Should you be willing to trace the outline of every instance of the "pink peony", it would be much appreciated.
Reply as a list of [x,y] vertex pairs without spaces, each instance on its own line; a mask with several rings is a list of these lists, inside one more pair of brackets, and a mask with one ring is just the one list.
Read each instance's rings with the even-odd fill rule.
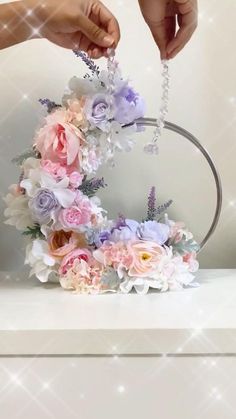
[[154,242],[146,241],[137,241],[135,242],[128,243],[127,248],[128,252],[132,257],[133,261],[128,273],[132,277],[147,277],[157,270],[159,262],[166,253],[164,248]]
[[92,257],[91,252],[87,249],[83,248],[85,249],[76,249],[72,251],[63,258],[59,269],[59,275],[66,275],[67,271],[72,268],[75,263],[82,260],[89,264],[90,261]]
[[41,155],[42,159],[48,159],[54,162],[58,162],[69,166],[73,164],[79,165],[81,157],[81,146],[83,143],[84,139],[80,130],[76,126],[72,124],[73,117],[73,113],[63,108],[64,109],[59,109],[46,117],[46,123],[39,131],[36,140],[36,146]]

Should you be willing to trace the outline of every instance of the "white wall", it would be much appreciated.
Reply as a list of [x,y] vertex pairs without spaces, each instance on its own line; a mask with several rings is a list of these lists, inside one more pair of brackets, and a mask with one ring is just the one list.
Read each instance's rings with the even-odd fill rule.
[[[222,177],[224,192],[224,206],[221,220],[218,230],[201,255],[202,267],[236,267],[236,246],[235,242],[236,214],[235,167],[236,147],[236,52],[234,47],[236,14],[236,0],[213,1],[201,0],[199,28],[193,40],[181,55],[171,63],[171,99],[169,120],[184,127],[196,135],[211,153]],[[201,156],[188,144],[173,134],[165,134],[161,142],[159,157],[151,158],[141,153],[142,146],[152,133],[148,130],[139,140],[139,144],[133,153],[127,156],[119,156],[117,166],[114,172],[106,171],[112,193],[107,192],[104,197],[105,203],[114,215],[118,207],[129,216],[142,216],[144,208],[143,197],[147,190],[153,183],[157,186],[161,201],[173,197],[176,202],[171,212],[175,217],[184,219],[200,240],[210,223],[215,203],[214,186],[210,173]],[[71,53],[42,40],[36,40],[0,52],[0,194],[5,195],[9,183],[16,181],[17,169],[9,163],[12,157],[30,144],[34,130],[40,118],[40,108],[37,103],[38,97],[49,97],[58,101],[69,78],[74,75],[83,75],[84,67]],[[122,38],[117,55],[124,73],[132,79],[133,83],[146,99],[149,116],[156,116],[160,97],[160,63],[158,53],[147,28],[141,17],[136,0],[105,0],[121,22]],[[13,229],[3,225],[3,205],[1,201],[0,206],[0,269],[18,268],[23,261],[22,240],[20,234]]]

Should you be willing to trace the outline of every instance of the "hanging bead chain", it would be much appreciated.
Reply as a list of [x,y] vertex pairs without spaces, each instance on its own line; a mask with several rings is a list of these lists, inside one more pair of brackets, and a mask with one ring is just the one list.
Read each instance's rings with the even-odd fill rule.
[[168,61],[163,59],[162,64],[162,76],[163,80],[162,85],[162,92],[161,105],[159,115],[156,122],[156,128],[155,128],[153,140],[144,147],[144,151],[149,154],[158,154],[158,147],[157,143],[161,136],[165,125],[165,119],[168,113],[169,96],[170,84],[170,78]]
[[109,99],[110,103],[109,104],[109,108],[110,112],[109,119],[112,119],[113,117],[113,102],[114,98],[113,97],[115,89],[115,76],[117,69],[118,64],[117,63],[115,60],[115,50],[112,48],[111,48],[107,50],[108,56],[107,69],[108,67],[108,77],[109,83],[108,87]]
[[[168,113],[169,98],[170,82],[170,78],[168,60],[162,60],[162,72],[161,72],[163,80],[162,85],[162,93],[160,110],[159,115],[156,121],[156,126],[153,139],[150,143],[146,144],[144,148],[144,151],[149,154],[158,154],[158,142],[162,134],[165,124],[165,119]],[[115,88],[115,76],[118,64],[115,60],[115,49],[108,49],[108,73],[109,87],[108,85],[109,96],[110,104],[109,102],[110,116],[109,114],[111,120],[113,116],[113,96]]]

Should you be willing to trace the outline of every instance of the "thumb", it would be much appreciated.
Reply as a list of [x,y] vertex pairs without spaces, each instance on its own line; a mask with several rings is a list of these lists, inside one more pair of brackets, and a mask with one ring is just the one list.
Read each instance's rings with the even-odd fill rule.
[[101,47],[111,47],[114,42],[115,42],[112,36],[107,33],[102,29],[98,27],[98,26],[85,16],[84,15],[80,17],[79,22],[79,28],[84,35],[93,43]]
[[165,23],[165,19],[163,19],[163,20],[155,22],[150,23],[149,26],[155,41],[160,50],[161,56],[162,59],[166,59],[167,55],[166,54],[166,50],[167,40]]

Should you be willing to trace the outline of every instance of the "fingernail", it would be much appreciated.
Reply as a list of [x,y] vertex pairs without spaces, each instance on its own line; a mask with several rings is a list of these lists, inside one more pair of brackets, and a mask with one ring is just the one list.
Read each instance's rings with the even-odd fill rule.
[[105,46],[111,46],[114,42],[114,40],[111,36],[107,35],[106,35],[103,40],[105,42],[103,43],[107,45]]

